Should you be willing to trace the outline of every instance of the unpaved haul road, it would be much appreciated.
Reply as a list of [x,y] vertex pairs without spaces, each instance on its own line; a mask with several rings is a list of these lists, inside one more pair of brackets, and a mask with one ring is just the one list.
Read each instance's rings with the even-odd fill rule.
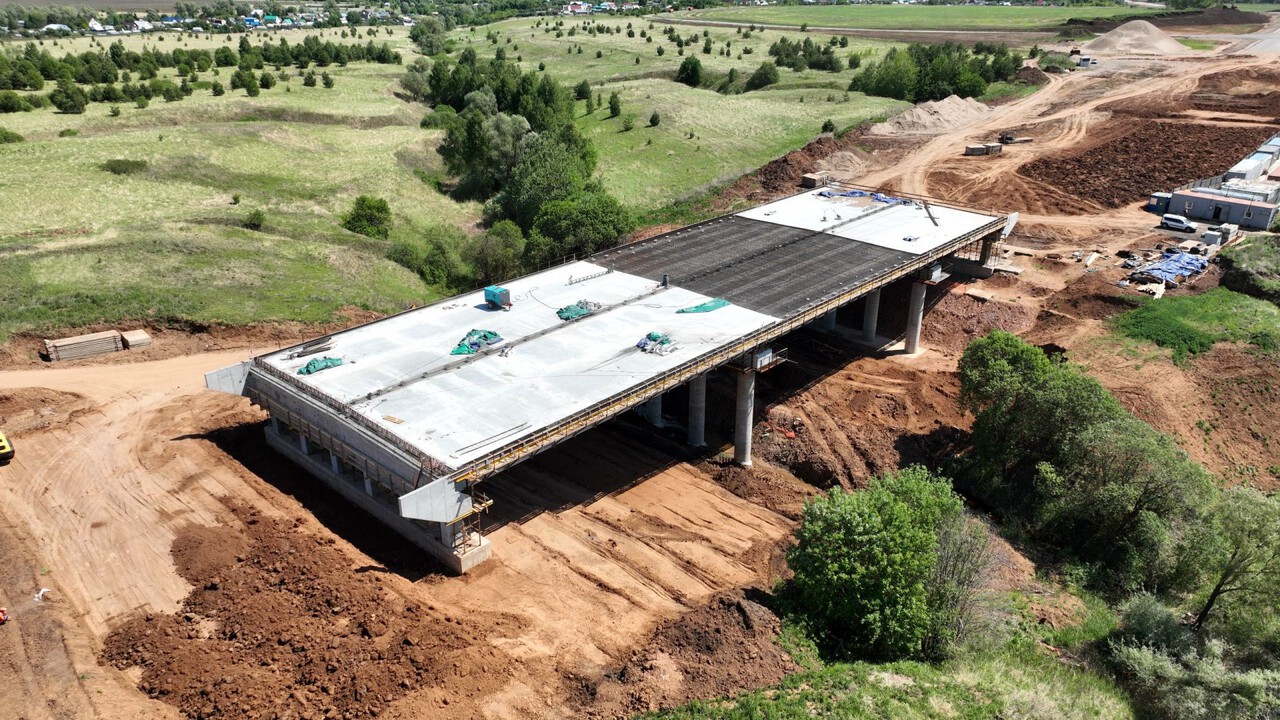
[[[935,135],[895,165],[855,178],[845,178],[864,185],[976,204],[1000,211],[1021,213],[1021,224],[1056,227],[1076,237],[1119,230],[1146,231],[1154,224],[1138,204],[1113,211],[1018,174],[1018,168],[1038,158],[1077,147],[1088,139],[1090,131],[1108,120],[1111,114],[1099,108],[1118,101],[1149,97],[1159,105],[1194,91],[1201,77],[1254,67],[1267,68],[1274,64],[1274,57],[1243,57],[1220,55],[1192,61],[1168,61],[1145,58],[1118,58],[1103,61],[1115,67],[1104,73],[1088,71],[1050,77],[1049,84],[1029,97],[998,107],[976,123]],[[1000,155],[974,158],[960,156],[965,144],[993,142],[1001,131],[1035,126],[1033,143],[1006,146]]]

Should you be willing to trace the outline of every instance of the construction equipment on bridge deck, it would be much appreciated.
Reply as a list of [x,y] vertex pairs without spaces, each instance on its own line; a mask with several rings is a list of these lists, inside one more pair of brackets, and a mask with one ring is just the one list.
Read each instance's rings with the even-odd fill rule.
[[512,303],[509,290],[498,286],[489,286],[484,288],[484,299],[489,308],[494,309],[508,310],[512,307]]

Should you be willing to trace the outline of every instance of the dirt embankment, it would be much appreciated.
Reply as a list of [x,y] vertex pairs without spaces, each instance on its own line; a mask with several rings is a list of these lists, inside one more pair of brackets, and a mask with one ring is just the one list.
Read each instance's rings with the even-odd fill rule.
[[[1185,28],[1198,29],[1210,26],[1237,25],[1264,25],[1270,21],[1268,14],[1224,8],[1211,8],[1204,10],[1162,13],[1151,15],[1142,15],[1141,20],[1163,29]],[[1067,21],[1066,26],[1073,28],[1080,28],[1094,33],[1103,34],[1128,22],[1124,19],[1107,18],[1075,19]]]
[[634,652],[624,665],[608,672],[597,682],[585,682],[580,694],[581,716],[591,718],[629,718],[635,714],[683,704],[692,700],[730,695],[745,688],[756,688],[774,684],[800,668],[774,640],[780,629],[780,621],[774,613],[752,597],[758,595],[757,591],[734,590],[717,595],[704,606],[660,626],[646,645]]
[[442,706],[497,689],[511,673],[511,659],[485,641],[489,634],[515,621],[475,611],[457,617],[384,591],[378,573],[351,573],[349,559],[323,538],[298,530],[299,521],[269,518],[245,506],[231,507],[242,527],[195,528],[175,539],[173,555],[180,573],[195,586],[177,614],[149,614],[126,623],[107,636],[102,657],[119,668],[141,667],[140,690],[176,706],[187,718],[372,717],[405,694],[427,686]]
[[1240,126],[1205,125],[1179,122],[1136,122],[1131,118],[1118,118],[1098,134],[1105,138],[1056,156],[1041,157],[1022,166],[1019,172],[1025,176],[1108,208],[1117,208],[1144,199],[1152,192],[1167,191],[1191,181],[1223,172],[1280,130],[1274,125]]

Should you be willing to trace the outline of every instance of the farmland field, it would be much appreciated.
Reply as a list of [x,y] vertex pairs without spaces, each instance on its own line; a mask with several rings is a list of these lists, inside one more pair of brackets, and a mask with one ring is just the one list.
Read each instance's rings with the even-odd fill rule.
[[1021,31],[1053,29],[1070,19],[1087,19],[1149,14],[1161,11],[1136,9],[1121,6],[1043,7],[884,5],[844,5],[840,6],[791,6],[748,8],[742,7],[716,8],[678,13],[675,17],[701,20],[759,24],[840,28],[895,30],[992,30]]

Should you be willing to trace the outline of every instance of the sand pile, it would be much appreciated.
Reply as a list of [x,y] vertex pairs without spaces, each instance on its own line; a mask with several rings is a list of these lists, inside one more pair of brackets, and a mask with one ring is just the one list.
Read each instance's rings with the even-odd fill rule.
[[873,125],[869,132],[874,135],[923,134],[940,132],[962,126],[975,121],[991,111],[989,107],[971,98],[961,98],[954,95],[941,100],[922,103],[884,122]]
[[1124,24],[1098,37],[1083,46],[1089,53],[1156,55],[1186,54],[1189,49],[1148,21],[1136,20]]

